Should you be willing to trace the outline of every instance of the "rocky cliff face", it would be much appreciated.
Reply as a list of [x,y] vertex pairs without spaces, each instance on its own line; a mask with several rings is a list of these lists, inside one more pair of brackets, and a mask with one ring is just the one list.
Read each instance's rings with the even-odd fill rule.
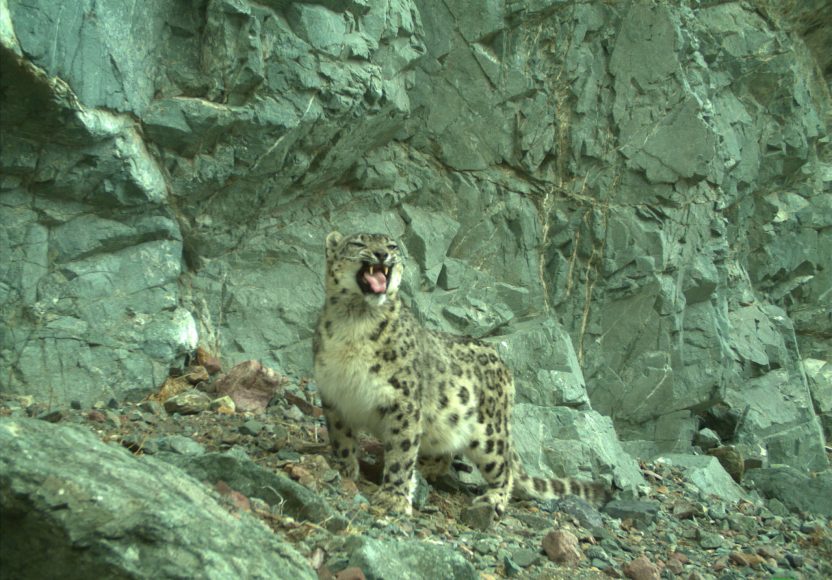
[[829,29],[811,25],[813,12],[767,10],[766,3],[576,3],[551,1],[324,0],[305,2],[228,0],[123,2],[0,0],[0,39],[3,140],[0,158],[0,305],[5,325],[0,340],[0,381],[4,393],[30,393],[51,401],[92,400],[148,394],[199,344],[220,355],[227,364],[254,357],[292,377],[310,374],[312,329],[322,296],[323,238],[329,230],[381,230],[402,237],[412,264],[405,290],[427,324],[495,340],[520,378],[518,416],[528,433],[570,432],[608,432],[607,415],[631,452],[686,451],[702,425],[769,461],[817,470],[827,466],[820,418],[832,414],[830,354],[832,339],[832,164],[829,153],[829,64],[818,41]]

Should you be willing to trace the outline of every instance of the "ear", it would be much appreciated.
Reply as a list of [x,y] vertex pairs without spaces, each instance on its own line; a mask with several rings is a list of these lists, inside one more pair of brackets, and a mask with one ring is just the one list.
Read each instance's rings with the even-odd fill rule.
[[328,259],[332,257],[339,244],[343,238],[342,234],[337,231],[333,231],[327,235],[325,243],[326,255]]

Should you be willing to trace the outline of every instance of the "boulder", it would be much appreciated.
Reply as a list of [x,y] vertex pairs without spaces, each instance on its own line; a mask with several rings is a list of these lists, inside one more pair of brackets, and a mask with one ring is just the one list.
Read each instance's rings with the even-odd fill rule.
[[35,420],[1,418],[0,423],[0,505],[4,541],[0,542],[0,563],[5,575],[23,578],[50,577],[59,569],[67,578],[115,577],[150,578],[189,576],[271,578],[277,569],[296,578],[313,579],[318,577],[302,556],[263,524],[246,513],[230,513],[204,485],[172,465],[148,457],[136,458],[123,448],[102,443],[90,431]]

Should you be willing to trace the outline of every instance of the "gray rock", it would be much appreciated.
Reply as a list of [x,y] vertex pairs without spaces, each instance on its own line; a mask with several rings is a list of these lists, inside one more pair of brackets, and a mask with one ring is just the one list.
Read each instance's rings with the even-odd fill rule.
[[673,465],[684,468],[686,478],[698,488],[705,497],[712,495],[727,501],[736,502],[744,498],[745,494],[742,488],[733,480],[720,463],[716,457],[708,456],[699,456],[675,454],[668,454],[661,456],[664,460]]
[[828,466],[820,421],[814,413],[809,389],[804,376],[783,370],[774,370],[758,378],[749,379],[744,388],[729,391],[726,400],[731,407],[742,411],[742,421],[737,430],[737,439],[747,443],[755,443],[766,449],[770,463],[786,463],[802,469],[823,469]]
[[494,509],[487,505],[472,505],[464,508],[460,514],[460,522],[475,530],[485,531],[491,527],[495,519]]
[[211,397],[201,391],[194,389],[188,389],[164,401],[164,409],[169,413],[178,413],[183,415],[196,414],[209,410],[211,402]]
[[588,409],[590,405],[582,372],[569,336],[555,321],[545,318],[522,322],[511,326],[510,334],[492,339],[502,356],[509,362],[516,381],[517,400],[541,406],[553,406],[560,405],[582,409]]
[[359,537],[349,539],[346,547],[350,552],[349,566],[360,567],[368,580],[379,580],[389,578],[400,578],[404,580],[417,580],[425,578],[440,578],[477,579],[479,575],[471,564],[459,553],[454,551],[447,545],[423,543],[418,541],[376,540]]
[[704,549],[717,549],[721,547],[725,544],[725,539],[721,534],[707,531],[700,531],[698,535],[699,546]]
[[240,432],[245,435],[249,435],[254,436],[258,435],[266,426],[265,424],[257,420],[251,419],[242,424],[239,428]]
[[314,492],[284,476],[262,468],[246,457],[232,451],[225,453],[206,453],[202,455],[160,454],[158,458],[182,469],[198,480],[214,484],[222,480],[233,489],[246,495],[260,498],[273,506],[277,506],[285,513],[300,521],[307,520],[323,526],[333,532],[345,529],[348,524],[347,520]]
[[198,456],[204,454],[205,450],[203,446],[192,439],[188,437],[179,435],[172,435],[174,436],[159,437],[152,440],[152,442],[158,451],[169,452],[189,456]]
[[[781,18],[767,18],[745,3],[580,3],[564,11],[548,0],[481,4],[437,0],[214,1],[190,11],[152,0],[137,14],[125,0],[94,7],[88,2],[6,0],[0,21],[3,146],[0,154],[0,312],[0,372],[3,394],[32,394],[55,402],[142,399],[201,345],[230,365],[253,358],[291,378],[310,375],[313,323],[322,298],[322,239],[330,229],[384,231],[403,238],[413,258],[404,290],[427,325],[507,342],[517,369],[520,401],[542,405],[562,404],[612,417],[619,437],[641,455],[690,451],[694,435],[703,426],[715,429],[726,444],[760,447],[773,461],[821,471],[827,464],[818,420],[824,393],[809,400],[801,358],[828,358],[832,273],[828,92],[816,70],[827,70],[829,28],[811,19],[816,6],[790,7]],[[724,403],[742,420],[728,434],[697,420]]]
[[704,451],[717,447],[721,444],[721,440],[718,434],[709,428],[704,428],[697,432],[694,439],[694,443],[700,447]]
[[832,364],[823,360],[807,358],[803,360],[803,367],[806,373],[814,409],[817,414],[822,426],[826,440],[832,439]]
[[828,471],[820,473],[813,477],[790,466],[772,466],[774,467],[750,470],[746,474],[746,481],[764,496],[768,498],[776,498],[792,511],[799,510],[828,517],[832,516],[832,474]]
[[[35,420],[0,418],[0,485],[6,491],[0,497],[4,533],[2,558],[4,574],[22,578],[47,577],[60,568],[68,578],[111,577],[155,578],[191,576],[197,567],[206,578],[244,577],[270,578],[277,569],[298,578],[316,578],[315,573],[300,554],[247,513],[230,514],[225,506],[220,505],[204,485],[173,466],[148,457],[136,458],[122,448],[103,444],[94,434],[74,427],[58,426]],[[31,558],[32,543],[50,545],[50,558]]]
[[640,528],[644,528],[655,521],[660,507],[659,502],[649,501],[621,500],[612,500],[604,506],[603,511],[612,517],[620,519],[631,519]]
[[643,484],[643,478],[636,462],[622,450],[609,419],[593,411],[578,411],[566,408],[550,408],[521,403],[515,406],[513,434],[516,449],[528,473],[533,476],[575,476],[582,479],[595,479],[610,478],[618,488],[634,492],[639,485]]

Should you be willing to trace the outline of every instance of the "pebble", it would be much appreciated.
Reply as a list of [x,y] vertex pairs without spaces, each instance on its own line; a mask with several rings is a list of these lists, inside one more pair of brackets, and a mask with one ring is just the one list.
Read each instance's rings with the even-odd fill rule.
[[474,505],[465,508],[460,515],[460,521],[469,527],[476,530],[484,531],[490,528],[494,520],[495,515],[493,508],[487,505]]
[[210,404],[209,409],[217,413],[224,414],[234,414],[236,410],[236,405],[231,397],[226,395],[213,400]]
[[802,555],[793,553],[787,553],[785,557],[791,567],[796,569],[803,567],[805,563],[805,559]]
[[139,409],[144,412],[157,416],[160,416],[166,414],[163,406],[160,402],[153,400],[148,400],[139,403]]
[[642,530],[656,519],[660,506],[659,502],[653,501],[621,500],[614,500],[607,503],[603,510],[611,516],[623,520],[630,519]]
[[647,557],[643,555],[627,563],[622,567],[622,571],[626,577],[635,580],[659,580],[660,578],[657,566],[652,563]]
[[576,564],[585,557],[580,549],[578,539],[573,533],[563,530],[555,530],[548,533],[543,539],[542,546],[548,558],[552,561],[559,564],[572,565]]
[[202,392],[194,389],[190,389],[170,398],[164,402],[164,408],[169,413],[177,413],[184,415],[196,414],[208,410],[211,400],[209,396]]
[[64,417],[64,412],[59,409],[42,414],[37,418],[52,423],[56,423],[61,421]]
[[252,419],[247,421],[239,427],[239,432],[245,435],[255,436],[259,434],[263,430],[265,426],[262,422]]
[[725,541],[721,534],[705,531],[699,531],[699,546],[705,549],[713,549],[720,548],[724,543]]
[[513,561],[511,557],[505,556],[503,561],[505,570],[505,575],[508,577],[512,577],[518,574],[522,571],[522,567],[518,564]]
[[519,565],[520,567],[525,568],[532,565],[538,561],[540,557],[538,552],[525,548],[516,548],[511,553],[511,559]]

